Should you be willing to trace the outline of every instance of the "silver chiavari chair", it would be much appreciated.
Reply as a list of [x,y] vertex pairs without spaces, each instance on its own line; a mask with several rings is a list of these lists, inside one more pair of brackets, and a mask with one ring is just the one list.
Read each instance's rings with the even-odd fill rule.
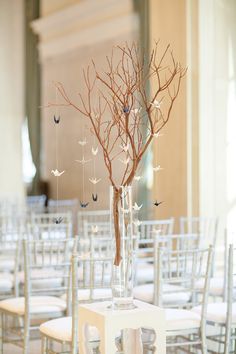
[[[75,241],[71,239],[65,239],[63,240],[23,240],[24,267],[25,275],[24,293],[23,297],[12,298],[0,301],[0,314],[1,318],[0,327],[0,353],[3,353],[3,344],[6,342],[22,346],[24,354],[29,354],[29,341],[33,330],[39,329],[35,324],[44,320],[63,316],[70,309],[69,294],[67,296],[68,301],[62,300],[61,295],[67,291],[69,287],[70,268],[71,264],[70,261]],[[18,326],[7,326],[9,318],[13,318],[13,322]],[[44,288],[38,287],[38,282],[44,280]],[[53,288],[51,282],[57,280]]]
[[[228,252],[227,290],[226,299],[224,302],[216,302],[208,303],[206,314],[206,319],[209,329],[213,329],[208,336],[209,345],[208,352],[216,354],[221,353],[228,354],[236,352],[236,300],[235,296],[236,292],[235,277],[236,279],[236,250],[232,244],[229,245]],[[198,313],[201,311],[201,307],[199,307],[194,310]]]
[[[166,326],[167,348],[172,350],[174,348],[179,352],[183,352],[194,353],[193,348],[201,349],[202,354],[207,354],[206,329],[206,313],[209,285],[212,263],[213,250],[211,246],[207,249],[184,250],[176,251],[170,251],[165,249],[157,248],[155,252],[155,268],[154,303],[158,306],[165,307],[166,321]],[[200,297],[197,288],[196,290],[195,282],[204,275],[205,279],[204,291]],[[143,339],[146,347],[150,346],[150,332],[143,330]],[[168,301],[173,295],[176,301]],[[196,314],[196,309],[201,306],[200,312]]]
[[[78,307],[79,303],[84,303],[107,300],[111,300],[112,294],[111,288],[112,284],[112,279],[113,257],[109,256],[101,256],[97,257],[85,256],[79,256],[78,254],[74,254],[72,258],[72,316],[53,320],[44,323],[40,326],[40,330],[42,338],[42,354],[47,354],[50,347],[50,354],[62,353],[67,353],[78,354],[78,320]],[[88,327],[86,331],[88,343],[88,349],[93,350],[98,349],[99,337],[99,333],[95,327]],[[61,350],[54,350],[54,346],[55,342],[61,344]],[[82,269],[83,277],[79,276]],[[104,299],[104,294],[110,293],[108,298],[107,294]],[[66,344],[68,346],[68,350],[64,349]]]

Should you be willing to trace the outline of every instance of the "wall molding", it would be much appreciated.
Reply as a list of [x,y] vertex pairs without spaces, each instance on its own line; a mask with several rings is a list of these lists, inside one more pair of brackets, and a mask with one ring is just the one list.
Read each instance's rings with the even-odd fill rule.
[[134,13],[131,0],[102,0],[98,1],[90,0],[84,0],[80,3],[69,7],[47,16],[34,21],[31,24],[34,32],[39,35],[40,39],[39,49],[40,55],[40,60],[42,61],[67,53],[84,46],[90,46],[96,43],[103,42],[138,30],[138,16]]

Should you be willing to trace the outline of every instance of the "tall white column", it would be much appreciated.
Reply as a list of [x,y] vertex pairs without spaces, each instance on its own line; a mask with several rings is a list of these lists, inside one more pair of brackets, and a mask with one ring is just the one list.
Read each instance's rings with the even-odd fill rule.
[[0,34],[0,78],[1,76],[0,84],[0,198],[21,199],[24,194],[24,188],[22,178],[21,134],[21,127],[24,116],[24,33],[23,0],[0,0],[0,21],[1,25]]

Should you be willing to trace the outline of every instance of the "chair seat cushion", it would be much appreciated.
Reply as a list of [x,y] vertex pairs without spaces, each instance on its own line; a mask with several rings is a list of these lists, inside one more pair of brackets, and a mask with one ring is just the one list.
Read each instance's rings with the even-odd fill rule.
[[166,322],[166,327],[167,331],[183,330],[184,329],[199,328],[200,326],[201,321],[201,317],[198,313],[194,313],[193,311],[178,309],[167,309],[165,310]]
[[[163,304],[168,305],[169,303],[169,305],[177,303],[179,304],[183,303],[187,303],[190,299],[190,293],[185,291],[182,287],[174,285],[165,284],[164,286],[163,293]],[[154,285],[152,284],[146,284],[144,285],[140,285],[135,287],[134,290],[134,297],[139,300],[150,303],[153,303],[154,297]]]
[[[218,303],[212,303],[208,304],[207,308],[207,312],[206,317],[207,321],[211,322],[220,323],[224,323],[226,322],[227,312],[227,303],[220,302]],[[236,323],[236,303],[233,303],[232,308],[232,322],[235,323]],[[191,312],[192,311],[195,313],[200,314],[201,312],[201,306],[197,306],[197,307],[192,308]]]
[[[30,313],[35,314],[53,313],[58,312],[64,312],[66,308],[66,303],[63,299],[52,296],[32,296],[30,299]],[[16,298],[12,298],[1,301],[0,302],[0,311],[3,310],[14,313],[19,315],[23,315],[25,311],[25,298],[23,297],[20,297]]]
[[150,283],[153,282],[154,276],[154,264],[144,262],[137,265],[136,274],[136,280],[138,284]]
[[[96,301],[101,300],[99,301],[110,299],[112,298],[112,289],[108,288],[103,288],[105,289],[94,289],[93,292],[91,300],[90,297],[90,290],[88,289],[79,289],[78,292],[78,300],[81,301],[85,301],[92,300]],[[63,294],[61,298],[66,301],[66,294]]]
[[4,272],[5,271],[13,271],[15,267],[15,261],[12,257],[12,260],[11,258],[7,259],[6,258],[0,257],[0,270]]
[[[60,271],[56,270],[49,268],[51,269],[34,269],[31,274],[31,278],[35,278],[31,280],[31,281],[34,288],[42,289],[43,288],[52,288],[61,287],[62,285],[63,273]],[[24,284],[24,271],[22,271],[18,273],[18,278],[20,282],[20,283]]]
[[10,273],[0,273],[0,293],[6,291],[10,291],[13,287],[13,275]]
[[[224,279],[222,278],[212,278],[211,280],[210,278],[209,294],[213,295],[214,296],[222,296],[224,292]],[[203,278],[196,281],[195,286],[195,288],[200,290],[204,289],[205,281],[205,279]]]
[[[40,326],[40,332],[44,334],[45,335],[60,341],[71,342],[72,338],[72,317],[63,317],[57,319],[51,320],[44,323]],[[89,326],[88,329],[88,336],[90,341],[98,341],[99,339],[99,333],[96,327]]]

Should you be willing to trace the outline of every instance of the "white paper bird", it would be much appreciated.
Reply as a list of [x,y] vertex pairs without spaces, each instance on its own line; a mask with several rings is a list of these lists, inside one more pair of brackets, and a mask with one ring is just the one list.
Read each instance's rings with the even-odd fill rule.
[[132,114],[133,112],[135,116],[136,115],[141,112],[142,108],[142,107],[138,108],[135,108],[131,110]]
[[92,146],[92,153],[95,157],[97,155],[98,151],[98,147],[94,148]]
[[129,163],[130,159],[129,157],[126,159],[119,159],[119,161],[126,165]]
[[128,143],[126,144],[120,145],[120,148],[126,152],[130,149],[129,148],[130,144]]
[[159,170],[163,170],[163,168],[159,165],[155,167],[153,167],[153,171],[156,172],[161,171]]
[[138,227],[139,226],[143,223],[139,220],[137,219],[136,218],[133,222],[134,225]]
[[135,203],[133,207],[134,210],[137,211],[138,211],[142,208],[143,204],[142,203],[139,207],[138,205],[135,201]]
[[89,178],[89,181],[93,184],[95,185],[101,181],[101,179],[93,178]]
[[66,171],[59,172],[56,168],[56,170],[51,170],[51,172],[54,176],[59,177]]
[[92,233],[97,233],[98,231],[98,226],[96,225],[92,225]]
[[87,141],[85,137],[84,140],[78,141],[78,142],[81,146],[85,146],[87,143]]
[[138,181],[143,177],[139,175],[138,175],[136,176],[134,176],[134,180]]
[[157,138],[164,135],[159,132],[156,133],[154,133],[153,136],[155,138]]
[[153,104],[151,101],[150,104],[155,108],[160,109],[161,102],[157,100],[154,100]]
[[128,209],[121,208],[121,211],[124,213],[129,213],[130,210]]
[[81,163],[82,165],[86,164],[86,163],[91,161],[91,159],[87,160],[85,160],[84,155],[82,159],[83,160],[74,160],[77,162]]

